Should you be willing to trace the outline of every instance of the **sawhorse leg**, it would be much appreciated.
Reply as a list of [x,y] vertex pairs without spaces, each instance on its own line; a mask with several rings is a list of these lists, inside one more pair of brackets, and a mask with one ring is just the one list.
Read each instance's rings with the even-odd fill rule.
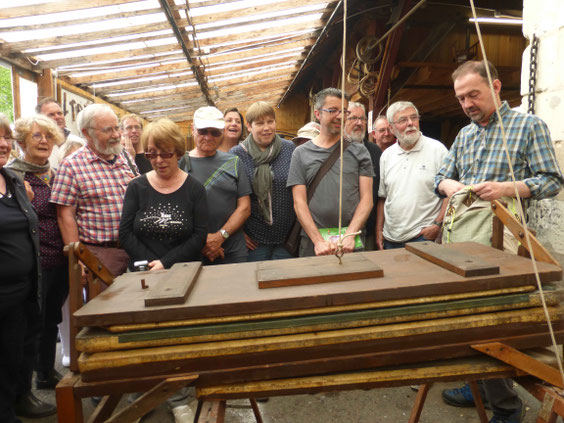
[[80,376],[69,371],[58,384],[56,388],[56,398],[58,421],[60,423],[83,423],[83,414],[81,398],[74,396],[74,385],[79,380]]
[[[226,400],[199,400],[195,420],[196,423],[224,423],[226,408]],[[257,423],[263,423],[262,417],[257,403],[254,398],[249,398],[250,403]]]
[[[432,383],[428,383],[419,386],[419,388],[412,410],[408,423],[418,423],[421,415],[422,411],[428,392],[432,385]],[[485,411],[481,396],[479,392],[478,386],[476,381],[468,381],[473,394],[475,403],[479,418],[481,423],[488,423],[488,419]]]

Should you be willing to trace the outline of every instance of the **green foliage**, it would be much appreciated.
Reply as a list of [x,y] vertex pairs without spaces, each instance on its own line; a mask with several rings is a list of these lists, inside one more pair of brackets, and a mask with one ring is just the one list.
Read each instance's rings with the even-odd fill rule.
[[5,67],[0,65],[0,113],[5,114],[13,123],[13,102],[12,93],[11,74],[11,70]]

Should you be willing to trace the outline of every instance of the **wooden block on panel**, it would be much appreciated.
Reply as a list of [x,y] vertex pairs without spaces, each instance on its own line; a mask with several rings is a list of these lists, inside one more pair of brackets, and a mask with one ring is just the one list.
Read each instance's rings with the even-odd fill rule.
[[202,266],[201,262],[191,262],[189,263],[178,263],[172,266],[169,272],[162,275],[154,286],[148,286],[149,291],[145,299],[145,307],[181,304],[185,303],[198,278]]
[[257,264],[257,277],[259,289],[324,283],[341,281],[345,281],[383,277],[383,270],[361,254],[351,254],[343,256],[341,265],[335,256],[306,257],[290,261],[285,260],[261,262]]
[[431,241],[419,242],[407,243],[405,248],[412,253],[459,275],[466,277],[490,275],[500,273],[499,266],[482,263],[476,258],[459,251],[445,248],[445,246]]

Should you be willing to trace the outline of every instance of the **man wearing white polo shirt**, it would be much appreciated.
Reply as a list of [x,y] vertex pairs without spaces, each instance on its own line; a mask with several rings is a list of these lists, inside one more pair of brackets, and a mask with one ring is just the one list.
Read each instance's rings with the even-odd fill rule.
[[378,249],[403,248],[407,242],[434,241],[438,236],[447,203],[434,193],[434,179],[447,153],[447,149],[441,142],[425,136],[420,132],[418,111],[413,103],[403,101],[392,104],[388,109],[387,118],[398,141],[383,152],[380,161],[380,183],[378,193],[378,203],[376,231],[376,241]]

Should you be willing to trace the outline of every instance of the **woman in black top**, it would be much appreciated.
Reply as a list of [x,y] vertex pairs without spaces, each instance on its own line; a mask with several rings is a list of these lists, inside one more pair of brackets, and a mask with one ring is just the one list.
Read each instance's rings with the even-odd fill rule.
[[[21,374],[24,357],[24,338],[27,326],[27,309],[38,307],[38,278],[40,277],[38,225],[38,219],[28,198],[23,182],[13,173],[4,167],[10,156],[12,136],[8,120],[0,114],[0,267],[2,271],[0,275],[0,415],[5,423],[20,422],[15,416],[14,405],[16,401],[18,381],[22,378]],[[52,407],[50,415],[57,410]]]
[[204,186],[178,167],[178,161],[185,153],[184,141],[177,124],[167,119],[162,119],[149,125],[143,130],[142,139],[146,157],[150,160],[153,170],[131,181],[126,191],[119,231],[120,243],[130,256],[130,269],[134,270],[133,265],[134,261],[149,260],[149,270],[169,269],[174,263],[201,260],[200,252],[206,242],[207,228],[207,201]]

